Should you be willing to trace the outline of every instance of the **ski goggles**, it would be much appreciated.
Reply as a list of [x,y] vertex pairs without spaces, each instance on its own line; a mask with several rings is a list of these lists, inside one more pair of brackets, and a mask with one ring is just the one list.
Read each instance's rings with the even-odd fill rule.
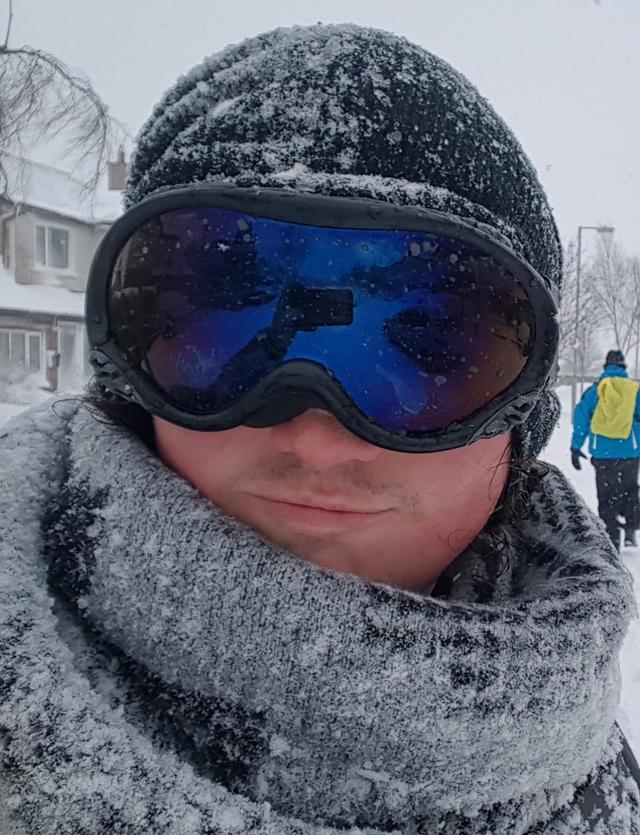
[[424,452],[453,448],[512,429],[526,419],[554,365],[558,336],[556,306],[549,287],[533,268],[493,234],[440,212],[364,200],[252,187],[199,185],[158,192],[126,212],[107,232],[94,258],[88,283],[86,316],[91,361],[98,380],[112,391],[164,419],[192,430],[223,430],[242,425],[265,427],[288,420],[310,408],[326,409],[357,437],[395,451]]

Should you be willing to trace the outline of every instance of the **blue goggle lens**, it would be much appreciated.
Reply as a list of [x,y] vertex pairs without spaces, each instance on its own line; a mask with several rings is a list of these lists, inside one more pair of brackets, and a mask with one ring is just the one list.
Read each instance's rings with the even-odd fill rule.
[[217,414],[233,406],[276,369],[289,362],[305,360],[322,366],[366,417],[389,431],[431,433],[465,419],[512,385],[524,369],[535,342],[535,311],[524,286],[503,264],[470,243],[417,231],[314,227],[215,208],[171,210],[142,224],[128,241],[112,272],[109,296],[109,322],[117,344],[132,365],[146,372],[174,405],[191,415]]

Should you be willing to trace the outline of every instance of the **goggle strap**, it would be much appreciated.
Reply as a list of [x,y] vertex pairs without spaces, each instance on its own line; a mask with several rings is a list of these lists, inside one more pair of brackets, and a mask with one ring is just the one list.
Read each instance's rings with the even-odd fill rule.
[[536,391],[516,396],[504,406],[474,433],[468,443],[473,443],[479,440],[489,439],[510,431],[525,421],[539,400],[540,393]]

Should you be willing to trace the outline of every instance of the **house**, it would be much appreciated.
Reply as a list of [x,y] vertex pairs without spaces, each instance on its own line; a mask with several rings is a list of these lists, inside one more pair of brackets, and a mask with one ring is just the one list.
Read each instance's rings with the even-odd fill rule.
[[89,376],[88,354],[84,323],[85,289],[91,260],[102,237],[121,212],[121,193],[103,188],[94,194],[89,194],[84,184],[67,172],[9,154],[3,154],[1,159],[7,175],[7,186],[0,200],[0,245],[2,256],[0,267],[0,372],[29,376],[32,383],[49,391],[78,389]]

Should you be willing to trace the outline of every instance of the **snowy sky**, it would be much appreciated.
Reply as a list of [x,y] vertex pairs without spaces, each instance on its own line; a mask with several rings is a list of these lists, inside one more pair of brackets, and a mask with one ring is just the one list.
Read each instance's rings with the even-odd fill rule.
[[[640,254],[640,0],[239,0],[15,0],[11,45],[26,43],[46,49],[87,73],[116,116],[135,134],[159,97],[183,72],[223,46],[277,26],[321,22],[352,22],[384,28],[402,34],[449,61],[469,77],[512,127],[538,169],[555,210],[563,238],[575,236],[578,225],[610,224],[616,226],[616,236],[631,252]],[[6,18],[9,0],[0,0]]]

